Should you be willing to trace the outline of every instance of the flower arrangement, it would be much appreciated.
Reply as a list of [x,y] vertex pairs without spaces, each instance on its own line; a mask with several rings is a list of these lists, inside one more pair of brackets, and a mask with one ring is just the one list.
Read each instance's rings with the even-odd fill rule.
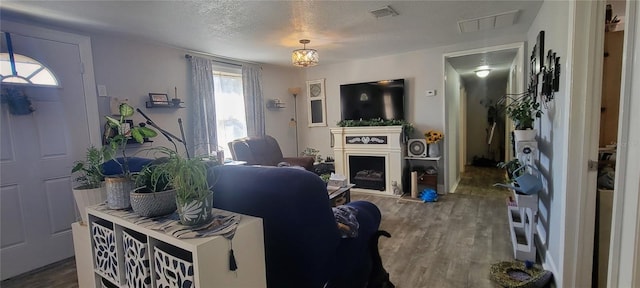
[[427,144],[433,144],[438,142],[444,137],[443,133],[437,130],[428,130],[424,135],[427,142]]

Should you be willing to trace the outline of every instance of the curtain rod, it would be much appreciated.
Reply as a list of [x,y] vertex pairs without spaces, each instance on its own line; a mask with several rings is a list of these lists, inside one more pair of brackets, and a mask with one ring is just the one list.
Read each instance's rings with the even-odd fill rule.
[[[244,62],[231,59],[222,59],[216,56],[205,54],[204,55],[212,59],[212,61],[225,64],[242,67],[241,66],[245,63],[250,64],[255,64],[261,67],[261,65],[254,63],[248,62]],[[185,58],[190,60],[193,56],[189,54],[185,54]],[[196,53],[199,54],[203,54],[201,53]]]

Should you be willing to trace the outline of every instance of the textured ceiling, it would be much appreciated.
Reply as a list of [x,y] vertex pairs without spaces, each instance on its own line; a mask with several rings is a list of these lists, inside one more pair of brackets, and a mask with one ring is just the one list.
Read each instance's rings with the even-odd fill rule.
[[[541,1],[384,1],[0,1],[1,18],[20,22],[53,25],[88,32],[103,32],[127,35],[182,48],[248,61],[289,66],[291,51],[300,47],[299,39],[306,38],[312,41],[307,47],[319,50],[321,64],[387,55],[470,41],[475,41],[504,35],[525,33],[538,12]],[[471,33],[460,34],[457,21],[480,17],[519,9],[515,26]],[[389,5],[401,15],[376,19],[369,11],[380,8]]]

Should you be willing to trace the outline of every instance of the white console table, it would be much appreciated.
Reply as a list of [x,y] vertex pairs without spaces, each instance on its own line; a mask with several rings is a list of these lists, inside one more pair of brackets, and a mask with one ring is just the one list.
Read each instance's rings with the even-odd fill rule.
[[[234,253],[238,269],[234,271],[229,271],[229,241],[221,236],[215,236],[187,239],[178,239],[161,231],[149,229],[133,223],[126,217],[121,217],[106,213],[94,206],[86,209],[89,215],[87,226],[74,226],[74,241],[80,241],[76,245],[76,256],[78,268],[94,276],[95,282],[84,280],[80,282],[81,286],[96,287],[191,287],[201,288],[212,287],[266,287],[265,257],[262,219],[243,214],[233,240]],[[86,241],[90,241],[90,247],[87,247]],[[124,265],[129,265],[127,270]]]

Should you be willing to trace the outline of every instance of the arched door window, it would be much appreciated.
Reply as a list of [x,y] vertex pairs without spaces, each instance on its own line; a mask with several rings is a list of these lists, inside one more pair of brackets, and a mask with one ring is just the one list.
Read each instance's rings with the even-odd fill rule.
[[1,84],[24,84],[37,86],[58,87],[59,83],[57,79],[51,71],[41,63],[39,61],[23,55],[14,53],[15,75],[12,70],[12,65],[9,53],[0,53],[0,68]]

